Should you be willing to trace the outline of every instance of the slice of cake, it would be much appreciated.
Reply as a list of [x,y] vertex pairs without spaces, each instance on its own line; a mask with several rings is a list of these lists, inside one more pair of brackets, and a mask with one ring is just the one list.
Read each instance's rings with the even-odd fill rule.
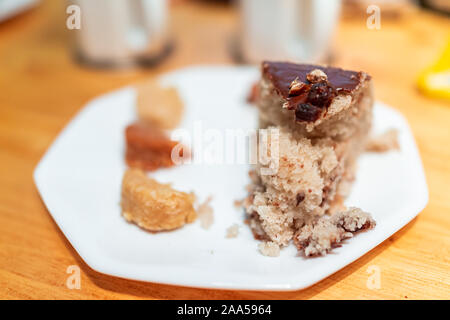
[[[269,150],[269,161],[259,162],[254,166],[251,176],[253,181],[249,188],[249,195],[244,204],[250,225],[256,238],[282,246],[286,245],[294,239],[300,251],[308,248],[308,255],[326,253],[333,244],[322,250],[317,249],[317,243],[321,243],[318,235],[326,236],[324,230],[332,230],[336,234],[340,234],[339,239],[329,234],[324,238],[336,240],[329,243],[337,243],[350,235],[338,226],[326,229],[323,225],[329,226],[330,222],[326,223],[318,218],[327,214],[342,214],[345,210],[343,202],[348,194],[355,175],[356,162],[366,143],[371,124],[373,103],[370,76],[361,72],[348,71],[337,68],[274,62],[264,62],[262,66],[262,76],[259,86],[259,95],[255,100],[260,112],[260,126],[271,133],[264,146],[259,145],[259,152]],[[321,230],[312,234],[311,241],[299,240],[309,229],[314,230]],[[361,211],[361,218],[372,219],[366,214]],[[361,227],[348,232],[357,232]],[[376,225],[370,222],[370,227]]]

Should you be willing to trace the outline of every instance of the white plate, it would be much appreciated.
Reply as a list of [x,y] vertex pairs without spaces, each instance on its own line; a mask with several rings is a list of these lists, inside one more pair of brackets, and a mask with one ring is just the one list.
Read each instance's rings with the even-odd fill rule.
[[[382,154],[364,154],[360,160],[356,183],[346,204],[358,206],[372,213],[378,224],[374,230],[360,234],[325,257],[306,259],[297,256],[293,246],[283,249],[279,258],[264,257],[257,251],[257,244],[247,226],[243,224],[243,213],[233,206],[233,201],[246,196],[244,187],[248,182],[248,165],[186,165],[153,173],[158,181],[173,182],[174,187],[186,191],[193,190],[202,200],[212,194],[215,222],[209,230],[202,229],[197,221],[177,231],[157,234],[148,233],[127,222],[121,217],[119,204],[121,179],[126,167],[124,163],[124,127],[135,119],[135,92],[133,88],[125,88],[100,97],[89,103],[64,130],[49,149],[35,170],[34,178],[42,198],[55,221],[78,253],[90,267],[102,273],[129,279],[195,287],[260,290],[292,290],[305,288],[332,274],[363,255],[393,234],[415,217],[425,206],[428,200],[428,193],[420,158],[412,135],[405,119],[396,111],[380,103],[375,105],[375,130],[380,132],[389,128],[399,128],[401,151]],[[163,77],[161,81],[177,86],[185,103],[186,115],[180,127],[192,129],[195,121],[202,119],[204,128],[252,128],[256,126],[256,110],[245,103],[249,88],[258,75],[258,70],[242,67],[193,67],[174,72]],[[226,228],[236,222],[241,226],[239,236],[232,239],[225,239]]]

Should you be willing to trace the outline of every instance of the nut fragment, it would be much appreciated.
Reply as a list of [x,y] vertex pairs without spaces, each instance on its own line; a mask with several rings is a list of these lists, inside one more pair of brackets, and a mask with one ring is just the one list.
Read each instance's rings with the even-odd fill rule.
[[289,97],[296,96],[300,95],[302,92],[306,84],[298,80],[298,77],[291,82],[291,83],[289,87]]
[[318,69],[315,69],[306,75],[306,78],[309,82],[314,83],[323,82],[328,80],[327,76],[322,70]]

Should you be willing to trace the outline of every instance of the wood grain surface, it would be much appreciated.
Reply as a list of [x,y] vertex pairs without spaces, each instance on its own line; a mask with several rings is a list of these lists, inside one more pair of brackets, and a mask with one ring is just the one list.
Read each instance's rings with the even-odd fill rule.
[[[450,28],[450,19],[429,13],[415,10],[395,20],[382,20],[381,30],[367,30],[365,13],[341,20],[334,42],[334,63],[343,67],[365,70],[374,78],[377,99],[396,107],[409,121],[418,144],[424,165],[430,193],[429,204],[418,217],[390,238],[358,260],[335,274],[306,290],[280,293],[272,292],[227,291],[195,289],[124,280],[97,273],[88,267],[77,254],[62,234],[45,208],[32,181],[32,172],[41,157],[60,131],[84,104],[98,95],[142,79],[184,66],[195,64],[224,64],[233,63],[230,53],[230,42],[236,30],[236,12],[229,7],[188,1],[176,1],[171,9],[171,22],[176,48],[170,57],[157,67],[150,70],[99,71],[83,67],[74,62],[70,48],[71,31],[65,29],[65,12],[64,1],[44,0],[39,7],[0,25],[0,298],[9,299],[280,299],[413,299],[450,298],[450,106],[448,102],[430,99],[420,94],[415,85],[417,74],[434,60],[443,48]],[[81,267],[81,290],[66,288],[67,268],[70,264]],[[370,266],[377,266],[381,272],[381,285],[379,289],[370,289],[367,284]]]

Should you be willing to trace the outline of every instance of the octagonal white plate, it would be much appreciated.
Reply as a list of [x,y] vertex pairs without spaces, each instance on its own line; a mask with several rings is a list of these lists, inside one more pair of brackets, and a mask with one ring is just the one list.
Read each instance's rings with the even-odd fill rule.
[[[186,191],[194,191],[201,200],[212,194],[215,222],[209,230],[202,229],[197,222],[176,231],[156,234],[148,233],[127,222],[121,217],[119,204],[121,179],[126,167],[124,163],[124,127],[135,119],[135,90],[130,87],[101,96],[89,103],[71,122],[58,137],[40,162],[34,173],[35,182],[43,200],[53,218],[78,253],[89,266],[102,273],[129,279],[195,287],[262,290],[292,290],[305,288],[332,274],[372,249],[412,220],[425,206],[428,200],[428,193],[420,158],[412,135],[405,119],[396,111],[380,103],[375,106],[375,131],[381,132],[389,128],[398,128],[401,151],[381,154],[366,154],[362,156],[353,190],[346,204],[360,207],[372,213],[378,224],[374,230],[360,234],[325,257],[307,259],[297,256],[293,246],[283,249],[279,258],[264,257],[257,251],[257,244],[247,226],[243,224],[243,213],[233,206],[233,201],[246,196],[244,187],[248,182],[248,166],[243,164],[227,165],[186,165],[157,172],[151,175],[162,182],[173,182],[174,187]],[[245,103],[250,85],[258,78],[258,71],[252,68],[228,67],[193,67],[177,71],[162,77],[161,81],[177,86],[185,103],[186,111],[181,127],[192,130],[199,119],[203,129],[254,128],[257,122],[255,109]],[[241,226],[239,236],[232,239],[225,239],[226,229],[235,222]]]

